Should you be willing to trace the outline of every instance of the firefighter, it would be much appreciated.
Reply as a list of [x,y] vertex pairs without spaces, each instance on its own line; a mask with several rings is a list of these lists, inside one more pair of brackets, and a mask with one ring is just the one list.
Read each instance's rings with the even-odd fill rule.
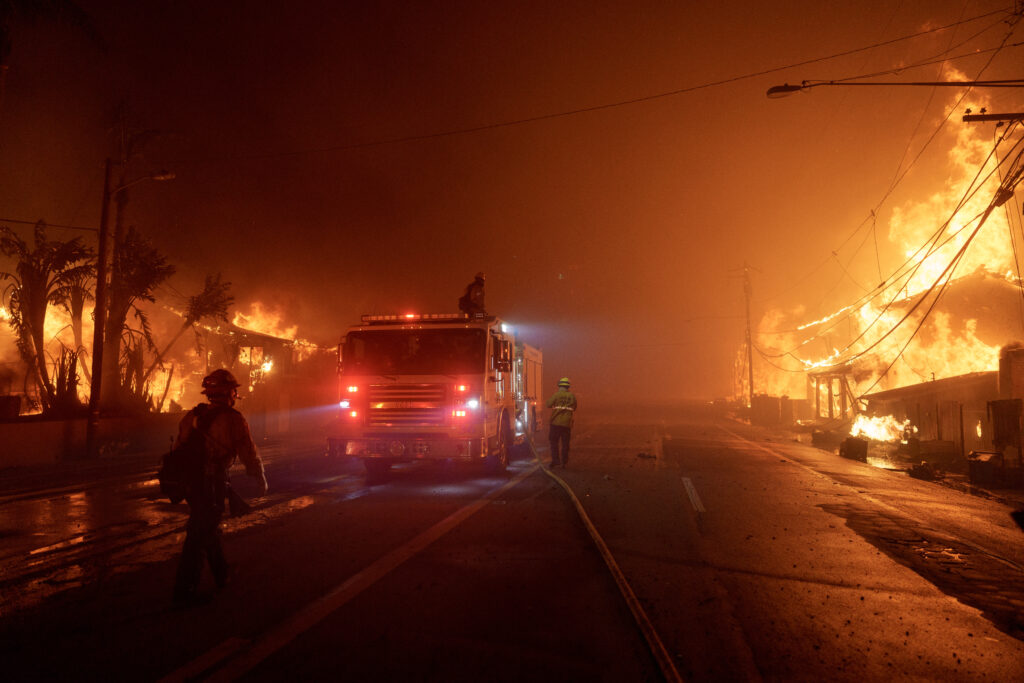
[[484,302],[484,292],[485,274],[479,271],[475,276],[474,280],[466,286],[465,294],[458,300],[459,310],[471,316],[486,314]]
[[549,421],[549,437],[551,461],[550,468],[554,468],[560,465],[564,470],[568,461],[571,431],[577,406],[577,400],[574,394],[569,391],[570,381],[568,377],[563,377],[558,383],[558,391],[547,400],[547,407],[551,409],[551,415]]
[[230,372],[220,368],[203,379],[202,386],[209,403],[200,403],[181,419],[176,449],[187,443],[196,444],[201,464],[185,496],[189,506],[189,517],[186,527],[186,536],[176,578],[173,597],[176,604],[188,604],[195,601],[204,559],[210,566],[217,588],[223,588],[228,579],[228,566],[223,552],[220,525],[229,491],[228,471],[237,455],[245,466],[247,474],[259,480],[261,497],[268,490],[262,462],[252,439],[246,419],[234,408],[239,384]]

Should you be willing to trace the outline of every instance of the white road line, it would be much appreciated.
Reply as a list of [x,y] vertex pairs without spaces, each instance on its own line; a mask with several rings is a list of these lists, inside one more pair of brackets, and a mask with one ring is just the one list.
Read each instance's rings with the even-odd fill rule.
[[[536,464],[502,485],[493,489],[474,502],[460,509],[406,543],[383,556],[318,599],[304,607],[284,621],[273,627],[222,667],[211,674],[207,681],[234,681],[253,669],[395,569],[476,513],[491,501],[518,484],[537,470]],[[212,657],[210,652],[198,658],[195,662]],[[204,670],[211,668],[209,663]],[[192,666],[194,662],[184,667]]]
[[682,481],[692,506],[699,515],[703,515],[706,511],[698,494],[690,478],[686,477],[682,477]]
[[235,637],[231,637],[201,656],[160,679],[157,683],[178,683],[197,678],[219,662],[229,657],[246,645],[249,641]]

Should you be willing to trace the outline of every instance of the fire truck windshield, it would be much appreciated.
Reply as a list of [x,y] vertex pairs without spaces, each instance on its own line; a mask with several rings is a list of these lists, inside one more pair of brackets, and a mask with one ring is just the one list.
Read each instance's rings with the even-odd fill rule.
[[486,348],[486,331],[479,329],[421,329],[417,330],[368,330],[349,333],[344,348],[343,374],[445,374],[450,375],[482,372],[485,368]]

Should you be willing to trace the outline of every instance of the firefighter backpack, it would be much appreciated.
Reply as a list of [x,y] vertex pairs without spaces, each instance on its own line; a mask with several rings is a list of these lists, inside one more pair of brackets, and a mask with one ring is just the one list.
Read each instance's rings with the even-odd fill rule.
[[205,448],[206,435],[213,420],[220,411],[212,409],[211,405],[203,403],[196,406],[192,412],[196,417],[195,425],[186,440],[163,456],[161,466],[157,474],[161,492],[173,503],[177,503],[186,498],[194,486],[201,484],[204,472],[206,455]]

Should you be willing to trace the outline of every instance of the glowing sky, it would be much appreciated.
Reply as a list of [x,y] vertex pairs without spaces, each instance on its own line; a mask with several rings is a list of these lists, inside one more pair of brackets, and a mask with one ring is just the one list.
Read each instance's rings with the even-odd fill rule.
[[[742,264],[752,265],[755,318],[769,308],[806,306],[809,321],[859,297],[854,280],[871,281],[904,256],[887,238],[891,212],[940,191],[951,170],[947,154],[963,124],[957,112],[877,212],[879,251],[854,252],[865,233],[846,241],[936,130],[956,94],[951,88],[823,88],[777,101],[764,97],[768,86],[805,79],[848,77],[999,46],[1010,28],[999,14],[886,46],[787,70],[622,106],[451,135],[427,136],[637,99],[840,53],[1011,7],[1010,2],[706,3],[652,2],[258,2],[80,2],[107,45],[103,51],[70,27],[17,25],[0,118],[0,218],[95,226],[98,222],[103,159],[112,149],[112,109],[123,98],[135,124],[161,133],[131,165],[130,177],[163,167],[176,173],[175,181],[134,186],[127,216],[180,266],[173,287],[191,292],[205,272],[222,271],[242,308],[261,301],[307,338],[332,344],[362,312],[449,311],[475,271],[487,271],[487,307],[518,325],[526,339],[544,347],[548,381],[569,374],[581,396],[602,400],[728,395],[733,390],[733,361],[743,338]],[[1022,47],[1004,47],[984,70],[992,52],[885,76],[884,80],[947,79],[951,65],[970,77],[1021,78]],[[1022,110],[1021,89],[988,93],[991,110]],[[1024,40],[1019,26],[1007,44]]]

